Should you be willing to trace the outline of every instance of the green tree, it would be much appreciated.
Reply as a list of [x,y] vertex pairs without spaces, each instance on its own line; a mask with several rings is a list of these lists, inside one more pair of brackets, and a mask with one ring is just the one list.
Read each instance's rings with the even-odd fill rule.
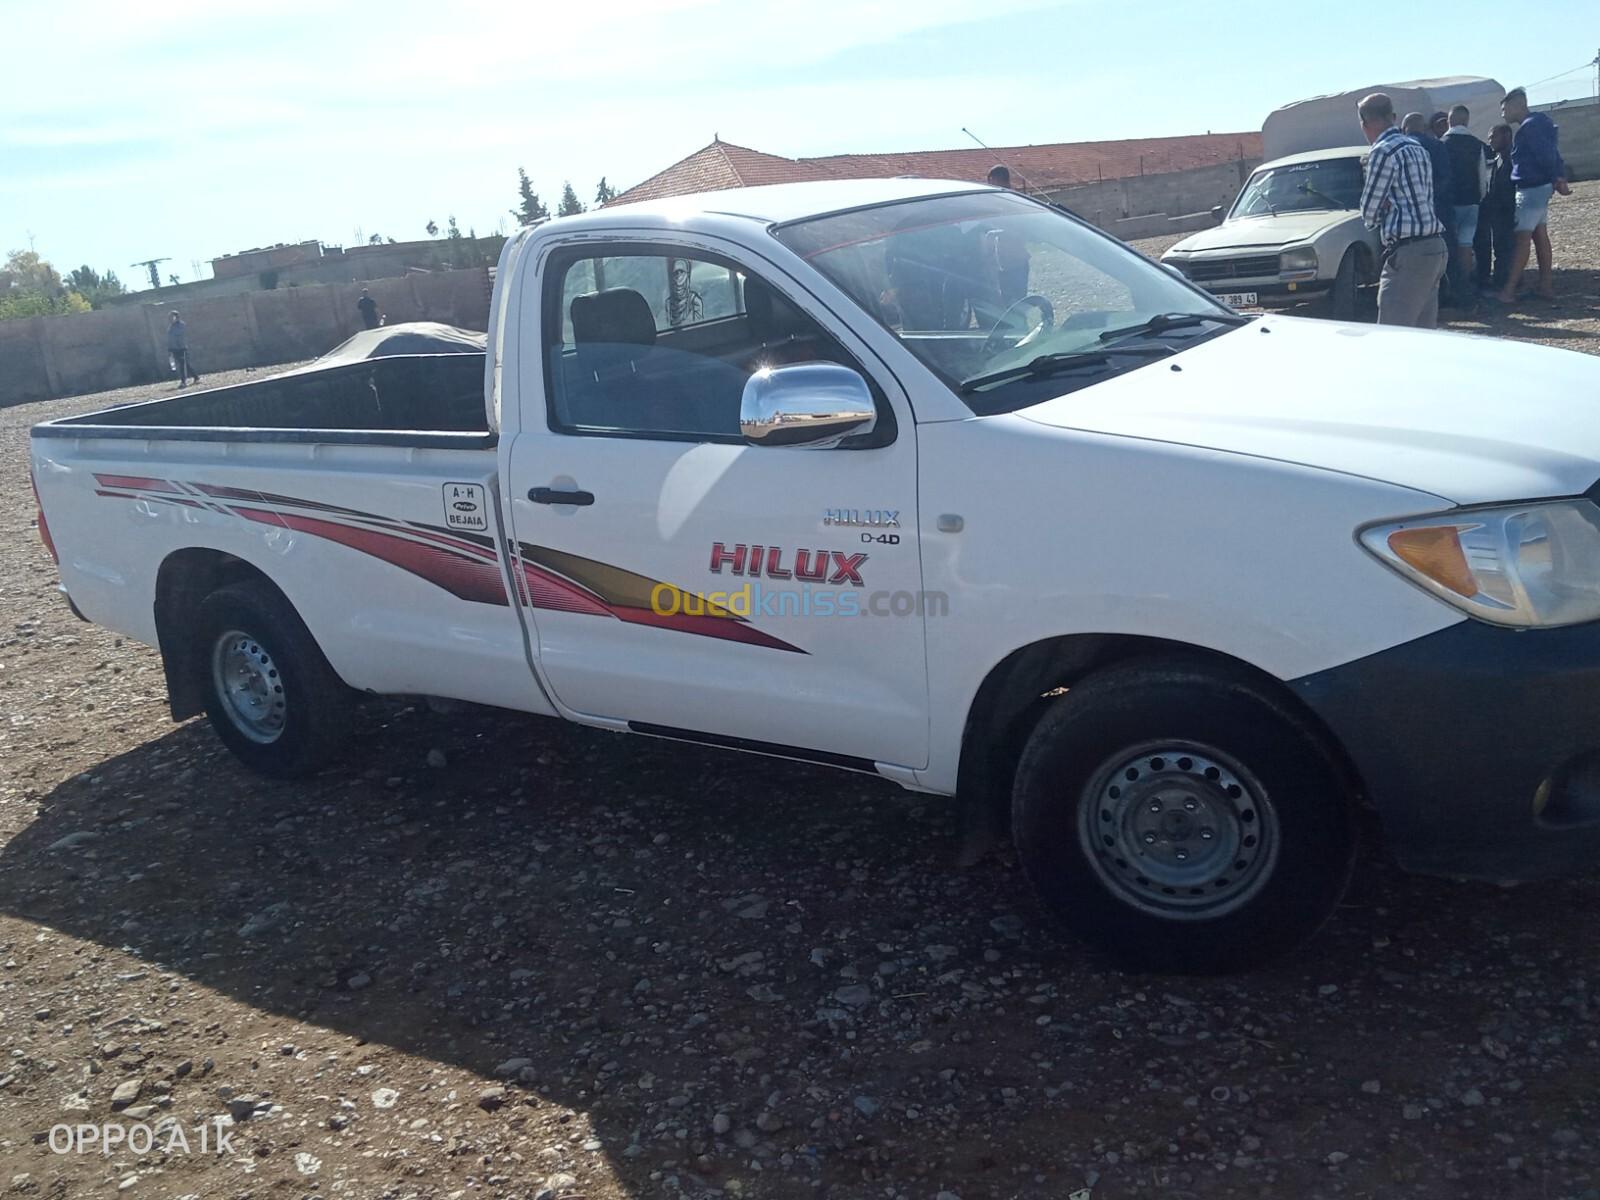
[[459,241],[464,237],[459,229],[456,217],[452,214],[448,217],[446,238],[452,241]]
[[617,190],[609,186],[606,178],[602,176],[597,188],[594,202],[596,207],[602,207],[617,196]]
[[90,303],[81,294],[68,288],[54,268],[34,251],[10,251],[4,268],[0,270],[0,319],[4,319],[90,311]]
[[66,286],[85,300],[95,309],[102,308],[109,299],[126,294],[126,289],[114,272],[110,269],[102,276],[86,264],[72,271],[65,280]]
[[549,210],[534,190],[531,181],[523,168],[518,168],[520,202],[517,208],[510,210],[511,215],[518,221],[519,225],[531,225],[546,219],[550,216]]
[[437,237],[439,232],[437,223],[430,219],[426,224],[425,229],[429,237]]
[[578,198],[569,180],[564,186],[557,210],[557,216],[565,216],[576,215],[587,210]]

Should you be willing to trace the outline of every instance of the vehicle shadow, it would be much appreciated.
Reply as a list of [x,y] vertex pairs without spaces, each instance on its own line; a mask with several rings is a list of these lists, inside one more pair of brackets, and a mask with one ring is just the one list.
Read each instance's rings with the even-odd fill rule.
[[[1417,950],[1406,966],[1443,998],[1514,967],[1496,930],[1545,929],[1549,897],[1402,877],[1367,858],[1345,907],[1311,948],[1243,980],[1150,980],[1118,975],[1050,933],[1012,866],[993,859],[968,872],[951,871],[956,828],[950,806],[867,777],[593,731],[481,709],[442,716],[396,702],[363,708],[349,755],[314,780],[278,784],[245,774],[195,721],[62,783],[40,801],[37,818],[0,851],[0,911],[118,950],[257,1009],[344,1035],[382,1068],[364,1085],[351,1073],[321,1085],[327,1112],[304,1111],[311,1145],[345,1093],[374,1124],[365,1092],[391,1080],[383,1046],[493,1080],[500,1065],[521,1058],[505,1109],[561,1122],[577,1113],[623,1187],[638,1197],[662,1194],[664,1174],[709,1187],[754,1159],[770,1164],[762,1195],[817,1195],[816,1181],[857,1189],[897,1175],[962,1181],[961,1195],[1057,1195],[1056,1185],[1026,1193],[999,1164],[1031,1160],[1044,1173],[1105,1127],[1096,1088],[1122,1088],[1131,1063],[1170,1051],[1159,1025],[1132,1024],[1111,1036],[1104,1018],[1150,986],[1186,1004],[1293,1010],[1323,977],[1372,982],[1390,962],[1371,948],[1396,939]],[[189,1029],[181,1057],[209,1038],[217,1082],[238,1086],[264,1052],[255,1039]],[[1363,1031],[1336,1030],[1341,1055],[1385,1061],[1405,1034],[1403,1013],[1371,1014]],[[1043,1098],[1040,1062],[1067,1056],[1082,1099]],[[1267,1069],[1275,1053],[1242,1036],[1197,1052]],[[968,1136],[927,1132],[904,1114],[944,1106],[961,1115]],[[165,988],[126,998],[135,1016],[159,1017]],[[1010,973],[1053,997],[1044,1011],[1010,990]],[[487,1126],[508,1116],[471,1107],[482,1084],[464,1080],[468,1117]],[[1430,952],[1450,960],[1430,973]]]

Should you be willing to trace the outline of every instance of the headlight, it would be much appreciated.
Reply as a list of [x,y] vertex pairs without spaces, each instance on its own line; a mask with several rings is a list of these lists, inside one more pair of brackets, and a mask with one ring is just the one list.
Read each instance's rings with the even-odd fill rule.
[[1280,253],[1280,272],[1286,274],[1317,270],[1318,266],[1317,252],[1310,246],[1301,246],[1288,249]]
[[1587,500],[1562,500],[1456,512],[1369,526],[1359,531],[1359,540],[1370,552],[1411,581],[1472,616],[1495,624],[1522,627],[1568,625],[1600,618],[1600,507]]

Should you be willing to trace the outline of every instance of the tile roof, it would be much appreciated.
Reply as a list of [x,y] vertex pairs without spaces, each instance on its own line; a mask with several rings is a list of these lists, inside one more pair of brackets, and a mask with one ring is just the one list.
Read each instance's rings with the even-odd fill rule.
[[717,140],[622,193],[610,203],[617,204],[726,188],[833,179],[894,177],[902,175],[981,181],[998,161],[1012,167],[1014,182],[1032,189],[1055,189],[1107,179],[1173,172],[1241,158],[1259,160],[1262,155],[1261,133],[1247,132],[1111,141],[869,154],[850,154],[791,159]]

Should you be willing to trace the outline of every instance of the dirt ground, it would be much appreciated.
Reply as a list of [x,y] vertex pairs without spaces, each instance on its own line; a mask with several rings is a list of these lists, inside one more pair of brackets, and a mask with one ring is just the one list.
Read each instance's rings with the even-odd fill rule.
[[[171,724],[157,655],[70,616],[37,535],[27,476],[27,429],[34,421],[165,391],[165,386],[0,410],[0,924],[0,1196],[297,1197],[810,1197],[936,1200],[1152,1197],[1600,1197],[1600,941],[1594,934],[1600,877],[1512,888],[1404,876],[1368,846],[1345,904],[1312,944],[1266,971],[1215,981],[1121,975],[1051,932],[1011,862],[955,871],[956,828],[948,804],[867,779],[473,709],[439,716],[422,704],[390,700],[365,707],[345,757],[311,782],[276,784],[245,774],[200,721]],[[1552,207],[1563,308],[1522,310],[1470,329],[1600,352],[1600,184]],[[63,1128],[153,1129],[152,1145],[71,1148]]]

